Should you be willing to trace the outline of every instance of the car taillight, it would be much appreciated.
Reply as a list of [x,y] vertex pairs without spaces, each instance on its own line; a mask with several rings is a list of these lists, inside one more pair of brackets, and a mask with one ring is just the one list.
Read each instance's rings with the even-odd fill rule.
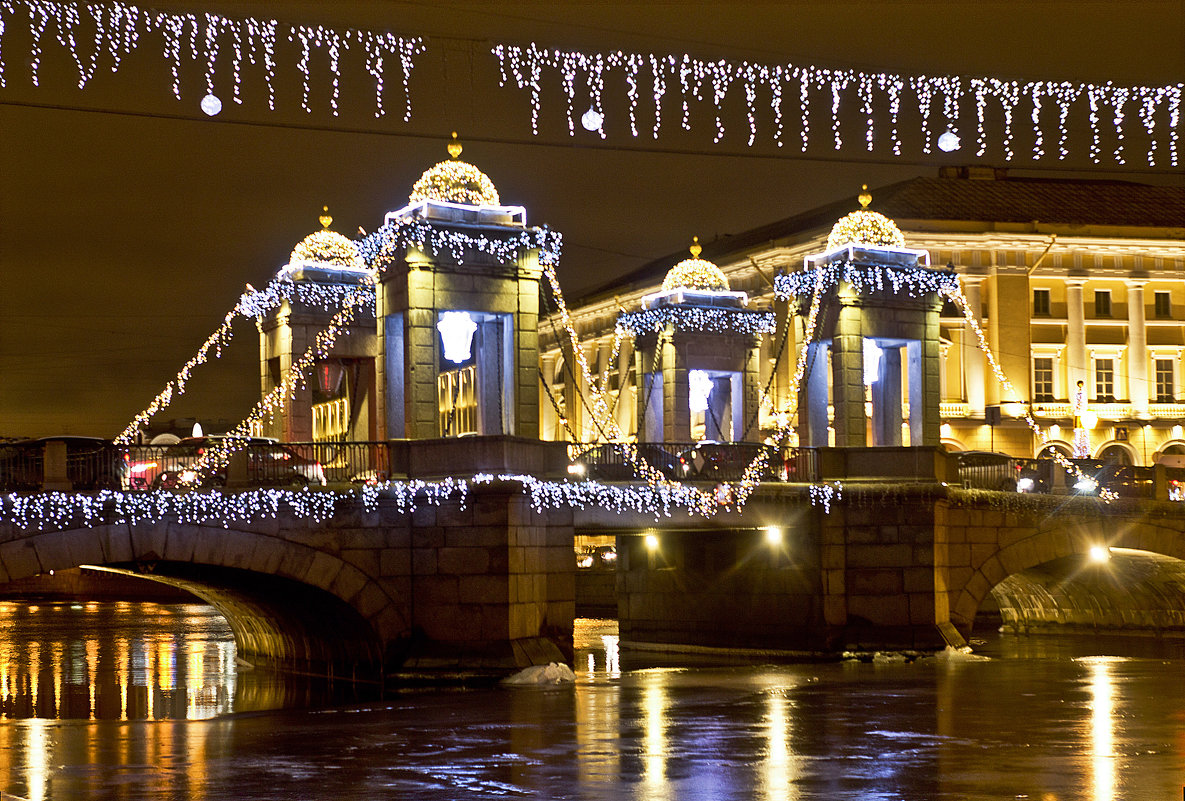
[[158,467],[158,463],[153,462],[147,463],[137,463],[130,466],[130,473],[137,474],[145,472],[150,469]]

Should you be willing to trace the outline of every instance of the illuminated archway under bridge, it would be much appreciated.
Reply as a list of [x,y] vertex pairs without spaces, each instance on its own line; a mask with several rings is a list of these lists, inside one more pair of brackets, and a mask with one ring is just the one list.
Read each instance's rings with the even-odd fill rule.
[[484,486],[412,508],[395,498],[337,503],[329,515],[317,520],[281,503],[276,514],[206,523],[185,522],[173,514],[146,521],[46,530],[0,522],[0,583],[82,566],[116,570],[183,588],[217,608],[229,620],[240,658],[262,667],[363,680],[379,680],[384,673],[461,670],[471,674],[504,675],[526,666],[569,659],[574,603],[571,514],[532,519],[530,500],[518,486]]

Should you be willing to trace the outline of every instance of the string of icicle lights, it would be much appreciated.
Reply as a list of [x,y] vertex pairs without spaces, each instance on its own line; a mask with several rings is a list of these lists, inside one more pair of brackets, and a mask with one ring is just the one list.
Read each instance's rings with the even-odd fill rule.
[[471,479],[409,480],[387,481],[347,490],[293,490],[268,488],[229,493],[219,490],[121,492],[106,489],[93,494],[55,492],[0,494],[0,522],[9,523],[23,531],[53,531],[109,525],[137,525],[174,517],[180,524],[229,526],[277,519],[282,514],[319,523],[333,518],[342,504],[361,504],[368,513],[378,510],[380,501],[392,501],[398,513],[411,514],[423,504],[437,506],[453,500],[465,508],[475,487],[499,482],[518,483],[535,511],[596,508],[652,515],[656,521],[681,513],[691,516],[700,512],[700,491],[688,486],[608,485],[593,481],[551,481],[527,475],[476,474]]
[[[56,2],[52,0],[0,0],[0,88],[6,85],[4,53],[24,14],[31,41],[28,61],[32,83],[40,86],[40,69],[44,44],[55,42],[67,50],[78,72],[78,88],[84,88],[102,66],[116,73],[125,59],[152,35],[159,34],[160,43],[151,47],[165,60],[171,73],[173,95],[180,101],[182,63],[187,59],[204,64],[204,96],[201,107],[208,114],[217,114],[223,105],[215,90],[227,81],[215,73],[217,65],[225,63],[229,52],[232,100],[242,104],[243,72],[253,68],[266,85],[268,108],[275,110],[277,69],[286,66],[295,49],[295,65],[302,79],[302,108],[309,113],[314,62],[321,63],[320,52],[327,56],[331,84],[330,109],[337,116],[345,53],[356,47],[363,51],[363,67],[375,83],[375,117],[385,116],[384,96],[389,72],[396,72],[404,103],[403,121],[411,120],[412,108],[409,84],[417,56],[425,51],[422,38],[397,36],[391,33],[349,28],[337,29],[320,25],[283,25],[271,18],[232,18],[210,12],[196,14],[149,10],[125,2]],[[293,48],[279,46],[280,38],[286,38]]]
[[[1149,138],[1146,159],[1151,167],[1161,160],[1177,167],[1183,83],[1147,86],[1039,81],[1020,82],[991,77],[906,75],[785,63],[761,64],[748,61],[704,60],[685,54],[628,53],[623,51],[589,52],[543,48],[533,43],[525,47],[498,43],[491,51],[499,61],[501,86],[511,83],[529,93],[531,130],[538,135],[545,88],[553,82],[562,86],[569,135],[575,136],[575,120],[605,139],[604,91],[607,79],[615,77],[625,82],[630,135],[640,136],[642,95],[649,95],[652,138],[658,139],[670,101],[678,105],[681,128],[692,130],[692,103],[710,103],[714,110],[714,142],[722,142],[726,130],[722,112],[730,94],[743,93],[747,122],[747,145],[754,146],[760,136],[782,148],[787,143],[789,114],[797,115],[799,146],[804,153],[810,144],[812,113],[818,105],[829,123],[829,137],[836,151],[845,145],[840,121],[846,105],[857,102],[863,122],[862,141],[870,153],[885,136],[877,128],[888,128],[888,145],[895,156],[903,153],[899,124],[906,109],[921,119],[922,153],[930,153],[937,133],[950,132],[957,148],[962,109],[974,108],[976,156],[985,156],[989,147],[998,148],[1008,162],[1017,158],[1014,142],[1021,117],[1026,116],[1033,129],[1032,160],[1044,159],[1047,148],[1055,148],[1058,161],[1070,155],[1070,113],[1078,107],[1088,115],[1092,140],[1083,148],[1096,165],[1104,158],[1101,132],[1114,130],[1117,138],[1111,156],[1119,164],[1127,163],[1124,128],[1134,115]],[[1002,113],[1003,131],[988,132],[989,108],[992,117]],[[1159,153],[1163,142],[1168,157]]]

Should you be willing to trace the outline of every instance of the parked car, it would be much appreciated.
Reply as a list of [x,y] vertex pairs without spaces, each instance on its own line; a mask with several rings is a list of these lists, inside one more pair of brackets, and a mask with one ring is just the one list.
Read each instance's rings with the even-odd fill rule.
[[[272,439],[250,438],[245,449],[247,462],[247,482],[253,486],[281,486],[288,487],[323,486],[326,482],[323,467],[318,461],[304,457],[292,448]],[[219,436],[188,437],[164,450],[160,455],[155,468],[158,472],[149,480],[151,487],[169,489],[194,483],[197,475],[193,468],[210,447],[225,438]],[[212,478],[202,483],[225,487],[227,481],[227,469],[224,465],[216,471]]]
[[982,489],[1009,492],[1018,492],[1018,480],[1021,476],[1022,465],[1020,460],[1008,454],[984,451],[963,451],[955,454],[958,480],[962,487],[970,489]]
[[51,443],[64,443],[66,452],[66,477],[71,483],[74,490],[88,491],[123,488],[127,469],[125,449],[99,437],[59,435],[6,443],[0,446],[0,490],[35,491],[42,488],[44,479],[44,462],[46,446]]

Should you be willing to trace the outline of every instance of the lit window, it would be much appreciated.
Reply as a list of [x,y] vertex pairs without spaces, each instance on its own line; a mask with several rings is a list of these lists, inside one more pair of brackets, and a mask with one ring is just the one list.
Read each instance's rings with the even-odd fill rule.
[[1098,402],[1114,402],[1114,359],[1095,359],[1095,397]]
[[1050,316],[1051,312],[1050,307],[1050,289],[1033,289],[1033,316]]
[[1053,383],[1054,379],[1053,368],[1053,359],[1049,357],[1039,357],[1033,359],[1033,389],[1034,395],[1033,400],[1039,402],[1049,402],[1054,400],[1054,392]]
[[1111,290],[1095,290],[1095,318],[1108,318],[1112,316],[1111,303]]
[[1174,368],[1172,359],[1158,357],[1155,361],[1155,377],[1156,399],[1157,403],[1175,403]]

